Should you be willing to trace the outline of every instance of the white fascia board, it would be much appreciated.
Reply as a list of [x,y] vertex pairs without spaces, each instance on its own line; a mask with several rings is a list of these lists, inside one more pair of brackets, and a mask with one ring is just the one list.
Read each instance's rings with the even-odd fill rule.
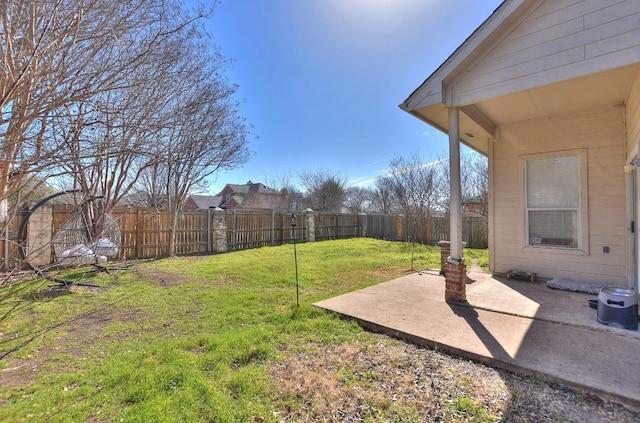
[[493,35],[495,30],[512,14],[528,0],[505,0],[448,58],[445,62],[435,70],[400,106],[403,110],[408,111],[414,110],[440,103],[446,103],[443,93],[446,91],[443,88],[444,83],[456,70],[459,66],[467,61],[474,53],[479,54],[476,50],[489,38]]

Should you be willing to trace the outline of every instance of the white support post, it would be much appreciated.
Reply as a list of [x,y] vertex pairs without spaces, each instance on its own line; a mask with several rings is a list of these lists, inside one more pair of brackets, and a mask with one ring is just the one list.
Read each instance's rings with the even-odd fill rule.
[[463,264],[462,251],[461,226],[461,195],[460,146],[459,109],[455,107],[448,108],[449,126],[449,153],[450,175],[450,259],[456,264]]

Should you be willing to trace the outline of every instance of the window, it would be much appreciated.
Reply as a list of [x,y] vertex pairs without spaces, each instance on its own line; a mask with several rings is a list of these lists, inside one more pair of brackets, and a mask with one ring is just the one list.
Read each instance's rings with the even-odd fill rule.
[[527,245],[533,247],[549,247],[573,249],[581,249],[581,241],[583,234],[586,230],[583,226],[582,210],[587,200],[582,198],[581,186],[586,180],[586,152],[580,152],[566,153],[525,158],[525,174],[526,188],[525,192]]

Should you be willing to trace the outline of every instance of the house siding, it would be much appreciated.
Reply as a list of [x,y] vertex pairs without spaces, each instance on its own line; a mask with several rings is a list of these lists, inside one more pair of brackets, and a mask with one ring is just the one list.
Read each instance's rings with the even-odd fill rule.
[[538,7],[486,55],[471,67],[466,74],[460,76],[456,83],[447,88],[451,92],[446,95],[453,105],[470,104],[479,100],[507,94],[635,63],[640,61],[640,2],[636,0],[547,0]]
[[[501,139],[493,145],[492,184],[494,233],[492,237],[492,270],[501,274],[513,269],[536,272],[540,277],[547,278],[559,277],[616,284],[627,284],[627,234],[625,192],[625,175],[622,169],[625,158],[625,137],[624,108],[620,105],[606,105],[577,113],[529,120],[501,126]],[[584,234],[583,247],[588,254],[582,254],[565,250],[540,248],[525,248],[524,155],[552,153],[567,150],[586,150],[587,164],[587,184],[588,196],[588,234]],[[603,253],[603,246],[608,246],[611,251],[607,254]]]
[[637,71],[626,102],[626,123],[627,145],[627,156],[629,161],[633,159],[636,155],[640,156],[640,152],[637,145],[640,144],[640,72]]

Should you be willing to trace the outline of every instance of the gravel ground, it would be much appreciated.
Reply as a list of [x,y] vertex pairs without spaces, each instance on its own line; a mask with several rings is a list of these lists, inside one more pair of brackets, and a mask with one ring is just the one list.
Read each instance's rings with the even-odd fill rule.
[[275,415],[281,422],[362,422],[367,421],[424,422],[640,422],[640,414],[629,410],[618,404],[529,377],[524,377],[413,345],[397,341],[382,335],[375,335],[378,341],[372,344],[315,345],[303,348],[296,346],[283,353],[284,359],[271,367],[271,375],[278,397],[282,399],[282,409]]

